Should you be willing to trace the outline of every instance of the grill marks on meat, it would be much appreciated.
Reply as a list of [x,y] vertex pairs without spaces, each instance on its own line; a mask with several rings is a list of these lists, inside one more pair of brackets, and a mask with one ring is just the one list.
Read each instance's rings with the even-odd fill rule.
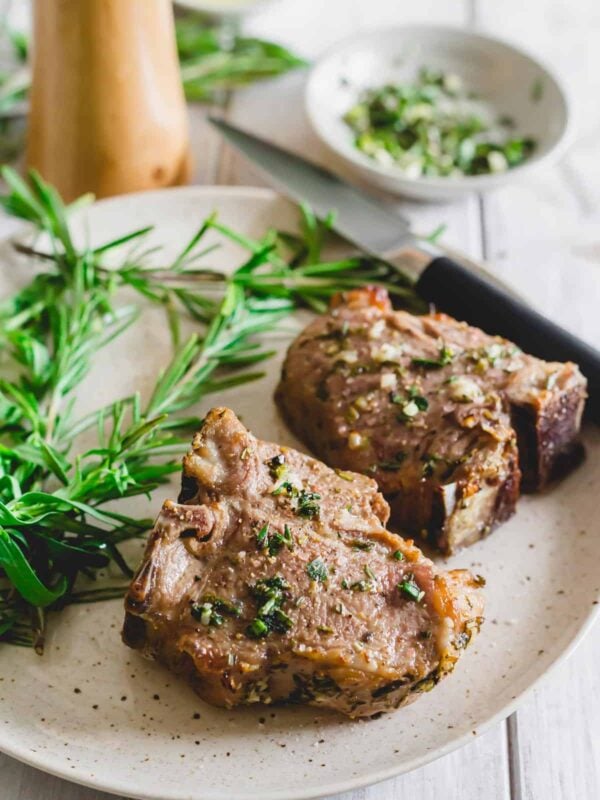
[[522,353],[515,345],[439,313],[420,317],[393,310],[384,291],[357,290],[335,299],[331,312],[311,323],[289,348],[276,398],[292,429],[317,455],[333,466],[360,471],[373,477],[391,504],[393,520],[406,533],[424,535],[446,554],[479,539],[514,512],[521,482],[528,491],[543,488],[551,479],[577,461],[582,452],[578,437],[587,384],[575,364],[548,363]]
[[183,502],[166,502],[157,520],[143,560],[127,596],[124,642],[188,677],[200,696],[210,703],[226,707],[257,702],[293,701],[332,708],[354,717],[368,716],[397,707],[429,689],[452,668],[481,621],[482,607],[478,582],[466,571],[441,572],[411,543],[385,530],[389,509],[372,479],[355,473],[337,473],[319,462],[296,451],[256,440],[228,409],[211,410],[184,461]]

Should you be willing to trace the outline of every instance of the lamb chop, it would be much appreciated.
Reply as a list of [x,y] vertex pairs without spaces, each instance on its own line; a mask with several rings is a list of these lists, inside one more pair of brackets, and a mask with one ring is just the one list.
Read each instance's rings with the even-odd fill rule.
[[587,384],[575,364],[548,363],[523,353],[513,344],[441,314],[418,316],[392,309],[386,291],[366,288],[335,298],[330,313],[313,320],[289,348],[276,396],[281,410],[294,432],[320,457],[333,467],[356,470],[373,477],[392,506],[392,519],[404,533],[423,535],[438,548],[448,554],[485,536],[514,512],[521,482],[527,490],[539,490],[580,458],[582,450],[578,437]]
[[127,595],[123,641],[188,678],[201,698],[218,706],[286,701],[332,708],[353,717],[365,717],[396,708],[428,690],[450,672],[482,621],[481,579],[463,570],[441,571],[412,544],[384,528],[390,511],[372,479],[352,472],[336,471],[297,451],[257,440],[227,408],[211,410],[184,461],[182,490],[178,502],[166,501],[157,520],[144,557]]

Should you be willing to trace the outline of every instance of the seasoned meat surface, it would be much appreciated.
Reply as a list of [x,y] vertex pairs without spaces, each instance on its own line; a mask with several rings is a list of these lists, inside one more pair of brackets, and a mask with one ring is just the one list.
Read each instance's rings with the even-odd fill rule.
[[491,336],[442,314],[419,316],[393,310],[385,291],[364,288],[336,298],[330,313],[314,320],[292,344],[286,358],[276,396],[281,409],[295,433],[318,455],[332,466],[360,471],[373,477],[391,504],[393,521],[406,533],[423,535],[447,554],[486,535],[494,526],[514,513],[522,475],[525,488],[539,489],[581,453],[578,435],[586,388],[585,380],[574,364],[548,363],[527,355],[507,340]]
[[482,620],[481,580],[462,570],[442,572],[411,543],[385,529],[389,509],[372,479],[355,473],[336,471],[297,451],[256,440],[228,408],[210,411],[184,462],[184,477],[180,502],[165,502],[150,538],[144,558],[127,594],[124,642],[187,676],[200,696],[208,702],[225,707],[258,702],[291,701],[329,707],[354,717],[368,716],[400,706],[433,686],[450,671]]

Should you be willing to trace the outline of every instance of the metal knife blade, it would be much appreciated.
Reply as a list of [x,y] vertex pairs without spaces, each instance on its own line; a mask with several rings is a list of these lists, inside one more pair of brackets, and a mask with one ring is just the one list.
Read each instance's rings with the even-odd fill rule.
[[337,214],[333,228],[346,239],[368,253],[379,256],[415,243],[408,220],[389,210],[375,200],[367,197],[332,173],[278,147],[237,128],[220,119],[209,117],[211,123],[220,130],[226,140],[254,163],[275,187],[298,202],[307,202],[318,217],[324,218],[331,210]]
[[393,252],[392,264],[398,269],[413,276],[415,290],[423,299],[458,319],[509,339],[531,354],[548,361],[572,361],[579,365],[588,382],[588,414],[600,424],[600,352],[533,309],[513,292],[505,287],[488,272],[461,254],[451,254],[418,239],[411,232],[408,221],[346,183],[328,171],[238,129],[221,120],[211,118],[211,122],[219,129],[227,141],[253,162],[281,192],[298,201],[309,203],[321,219],[331,211],[337,212],[333,228],[346,239],[367,253],[384,258]]

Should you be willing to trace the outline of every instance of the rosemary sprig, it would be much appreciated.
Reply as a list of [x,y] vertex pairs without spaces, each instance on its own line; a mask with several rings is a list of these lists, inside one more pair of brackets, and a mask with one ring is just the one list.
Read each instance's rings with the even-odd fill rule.
[[[191,101],[212,102],[219,92],[234,89],[261,80],[283,74],[291,70],[307,66],[307,62],[280,45],[266,40],[236,36],[230,36],[226,28],[210,25],[202,15],[191,13],[176,18],[176,39],[183,86],[187,99]],[[7,29],[6,33],[16,57],[17,65],[15,69],[0,76],[0,154],[5,161],[14,156],[19,148],[22,130],[16,118],[26,113],[26,103],[31,79],[29,70],[25,64],[29,48],[29,40],[26,33]]]
[[24,125],[22,115],[26,113],[26,101],[30,83],[29,71],[26,64],[28,44],[26,35],[0,24],[0,29],[7,37],[14,55],[14,66],[9,70],[0,72],[0,162],[11,161],[17,157],[22,147],[24,135]]
[[[172,414],[196,403],[204,394],[260,377],[257,373],[230,371],[264,359],[270,354],[255,345],[250,337],[272,326],[282,314],[264,301],[247,296],[234,281],[227,285],[222,301],[208,300],[210,323],[202,339],[194,336],[181,346],[159,378],[144,408],[138,395],[115,402],[80,419],[73,414],[73,399],[98,350],[124,331],[136,319],[136,308],[114,306],[118,282],[99,260],[144,233],[137,231],[94,250],[78,251],[73,243],[65,207],[54,191],[33,173],[29,186],[8,169],[2,170],[11,191],[2,201],[5,208],[44,231],[52,244],[44,260],[48,270],[38,274],[29,285],[0,305],[0,327],[9,379],[0,380],[0,565],[4,576],[0,582],[0,639],[42,647],[46,610],[95,596],[90,589],[84,594],[74,585],[81,575],[91,577],[112,563],[126,576],[132,574],[119,548],[124,541],[142,535],[152,521],[131,518],[106,507],[116,499],[149,493],[180,466],[176,458],[186,446],[190,431],[200,423],[196,417],[172,418]],[[95,428],[95,446],[77,454],[77,437]],[[197,235],[173,265],[174,272],[184,267],[201,237]]]
[[[268,304],[272,310],[289,311],[299,306],[306,306],[319,313],[324,312],[334,294],[370,284],[375,284],[387,289],[397,303],[416,311],[427,310],[413,288],[413,280],[385,261],[372,257],[358,256],[332,261],[322,261],[322,249],[334,219],[319,221],[308,206],[301,205],[300,233],[294,234],[269,229],[261,240],[255,240],[243,235],[223,224],[213,215],[203,222],[197,238],[212,230],[246,249],[249,254],[248,261],[229,277],[208,267],[200,269],[170,266],[162,269],[144,268],[137,265],[116,271],[113,278],[128,284],[146,296],[169,306],[182,309],[201,322],[206,322],[215,310],[205,292],[219,288],[226,279],[241,288],[247,294]],[[199,255],[208,254],[213,248],[205,248]]]
[[228,30],[206,25],[206,19],[195,13],[176,18],[176,37],[184,90],[189,100],[206,102],[214,100],[215,92],[234,89],[259,80],[280,75],[290,70],[307,66],[307,62],[276,43],[255,38],[228,35]]
[[[120,548],[125,541],[142,535],[152,523],[115,512],[115,500],[149,493],[179,468],[179,457],[199,421],[193,409],[204,396],[261,377],[249,368],[272,355],[255,340],[301,304],[321,311],[332,293],[373,281],[387,286],[401,300],[415,300],[409,282],[380,262],[359,258],[322,263],[321,250],[327,229],[304,207],[299,236],[269,230],[261,240],[248,239],[219,222],[214,215],[207,218],[173,261],[159,267],[148,265],[139,251],[150,228],[138,229],[95,248],[79,249],[70,230],[68,211],[55,191],[33,172],[28,184],[7,168],[1,170],[10,192],[0,200],[5,209],[43,231],[48,245],[16,245],[19,252],[37,260],[42,268],[25,288],[0,303],[0,342],[6,363],[0,383],[0,599],[0,640],[42,647],[47,610],[114,595],[115,586],[81,587],[81,579],[102,575],[111,564],[124,576],[132,574]],[[137,393],[81,417],[74,414],[74,400],[97,352],[136,321],[138,307],[118,305],[119,288],[133,287],[144,300],[165,306],[175,343],[180,341],[179,319],[186,314],[198,323],[199,333],[176,345],[174,354],[145,403]],[[229,277],[197,263],[209,257],[214,246],[204,242],[208,234],[232,239],[247,250],[247,258]],[[95,440],[82,450],[81,436]],[[128,245],[139,249],[122,255]]]

